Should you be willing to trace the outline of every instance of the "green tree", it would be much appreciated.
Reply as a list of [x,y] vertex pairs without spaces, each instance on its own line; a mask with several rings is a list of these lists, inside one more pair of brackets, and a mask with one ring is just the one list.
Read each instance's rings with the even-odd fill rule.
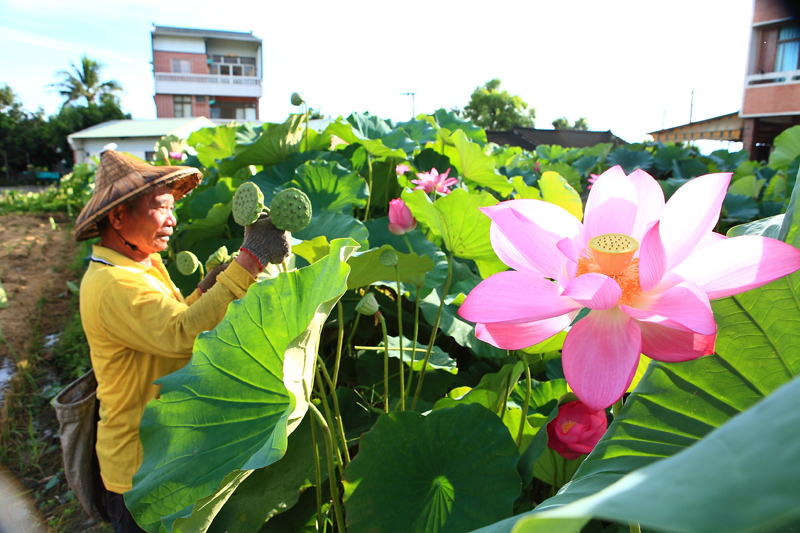
[[116,99],[116,94],[122,91],[121,85],[115,80],[101,82],[100,73],[103,65],[85,55],[81,57],[80,67],[71,62],[71,70],[62,70],[56,74],[63,79],[50,85],[57,88],[60,94],[66,99],[63,105],[65,106],[84,98],[89,106],[110,97]]
[[585,117],[581,117],[577,120],[571,125],[566,117],[562,117],[553,121],[552,124],[555,129],[588,131],[589,127],[587,121]]
[[506,90],[500,90],[501,81],[496,78],[489,81],[482,87],[477,87],[472,93],[469,104],[464,108],[463,114],[477,125],[488,130],[507,130],[516,126],[534,128],[535,108],[528,108],[528,104],[519,96],[511,95]]
[[49,119],[49,124],[53,141],[57,151],[70,167],[73,163],[73,151],[67,140],[68,135],[107,121],[116,120],[130,119],[132,115],[124,113],[120,107],[117,99],[111,95],[102,95],[99,104],[93,103],[84,106],[63,106],[57,115],[52,115]]
[[0,90],[0,152],[2,152],[2,175],[6,180],[30,167],[47,167],[56,160],[56,153],[49,125],[42,110],[32,113],[26,111],[11,88],[6,83]]

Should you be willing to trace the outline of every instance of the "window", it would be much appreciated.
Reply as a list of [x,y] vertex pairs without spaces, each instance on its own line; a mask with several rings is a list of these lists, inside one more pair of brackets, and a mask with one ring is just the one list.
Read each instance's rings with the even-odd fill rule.
[[791,71],[800,69],[800,26],[783,27],[779,30],[775,72]]
[[231,55],[209,55],[208,62],[209,73],[213,75],[244,77],[254,77],[256,74],[256,59],[252,57],[242,57]]
[[176,95],[173,97],[174,111],[174,117],[178,118],[185,117],[192,117],[192,101],[191,96],[182,96]]
[[205,103],[206,101],[206,96],[195,96],[195,103]]
[[189,60],[185,59],[172,59],[172,73],[191,73],[191,65]]
[[210,109],[210,118],[215,119],[224,119],[242,121],[256,120],[256,104],[251,102],[216,102]]

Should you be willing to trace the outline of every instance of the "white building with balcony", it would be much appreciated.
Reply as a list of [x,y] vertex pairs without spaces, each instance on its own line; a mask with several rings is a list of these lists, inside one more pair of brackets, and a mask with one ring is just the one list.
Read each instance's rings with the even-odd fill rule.
[[262,40],[251,33],[156,26],[151,29],[152,49],[152,61],[155,85],[155,101],[158,118],[198,117],[203,116],[218,122],[258,120],[258,102],[263,93],[262,85],[263,77]]

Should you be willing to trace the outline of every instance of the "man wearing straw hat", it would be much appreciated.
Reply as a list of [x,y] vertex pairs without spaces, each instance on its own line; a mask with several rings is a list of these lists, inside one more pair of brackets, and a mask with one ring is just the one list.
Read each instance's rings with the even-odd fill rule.
[[177,166],[153,166],[113,150],[102,152],[93,195],[77,219],[74,234],[79,242],[99,235],[101,243],[93,246],[91,261],[80,287],[80,314],[90,347],[92,363],[98,384],[97,392],[100,408],[96,448],[105,494],[105,506],[115,531],[141,531],[125,506],[122,494],[132,488],[132,478],[142,462],[142,447],[137,433],[146,402],[158,397],[159,388],[154,381],[188,364],[195,338],[200,332],[213,329],[222,319],[230,302],[243,296],[269,259],[274,259],[276,247],[288,255],[288,235],[278,230],[267,220],[246,227],[242,251],[232,263],[208,274],[193,293],[185,299],[172,282],[158,253],[166,249],[176,223],[173,213],[174,203],[198,185],[203,175],[196,168]]

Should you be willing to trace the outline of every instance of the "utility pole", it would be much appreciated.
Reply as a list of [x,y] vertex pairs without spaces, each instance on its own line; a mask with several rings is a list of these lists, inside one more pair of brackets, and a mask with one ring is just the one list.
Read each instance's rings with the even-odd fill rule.
[[405,92],[399,94],[403,95],[407,95],[406,96],[410,95],[412,98],[412,120],[415,116],[415,97],[416,93],[414,92]]
[[694,90],[693,89],[691,93],[690,110],[689,121],[690,125],[692,123],[693,105],[694,94]]

